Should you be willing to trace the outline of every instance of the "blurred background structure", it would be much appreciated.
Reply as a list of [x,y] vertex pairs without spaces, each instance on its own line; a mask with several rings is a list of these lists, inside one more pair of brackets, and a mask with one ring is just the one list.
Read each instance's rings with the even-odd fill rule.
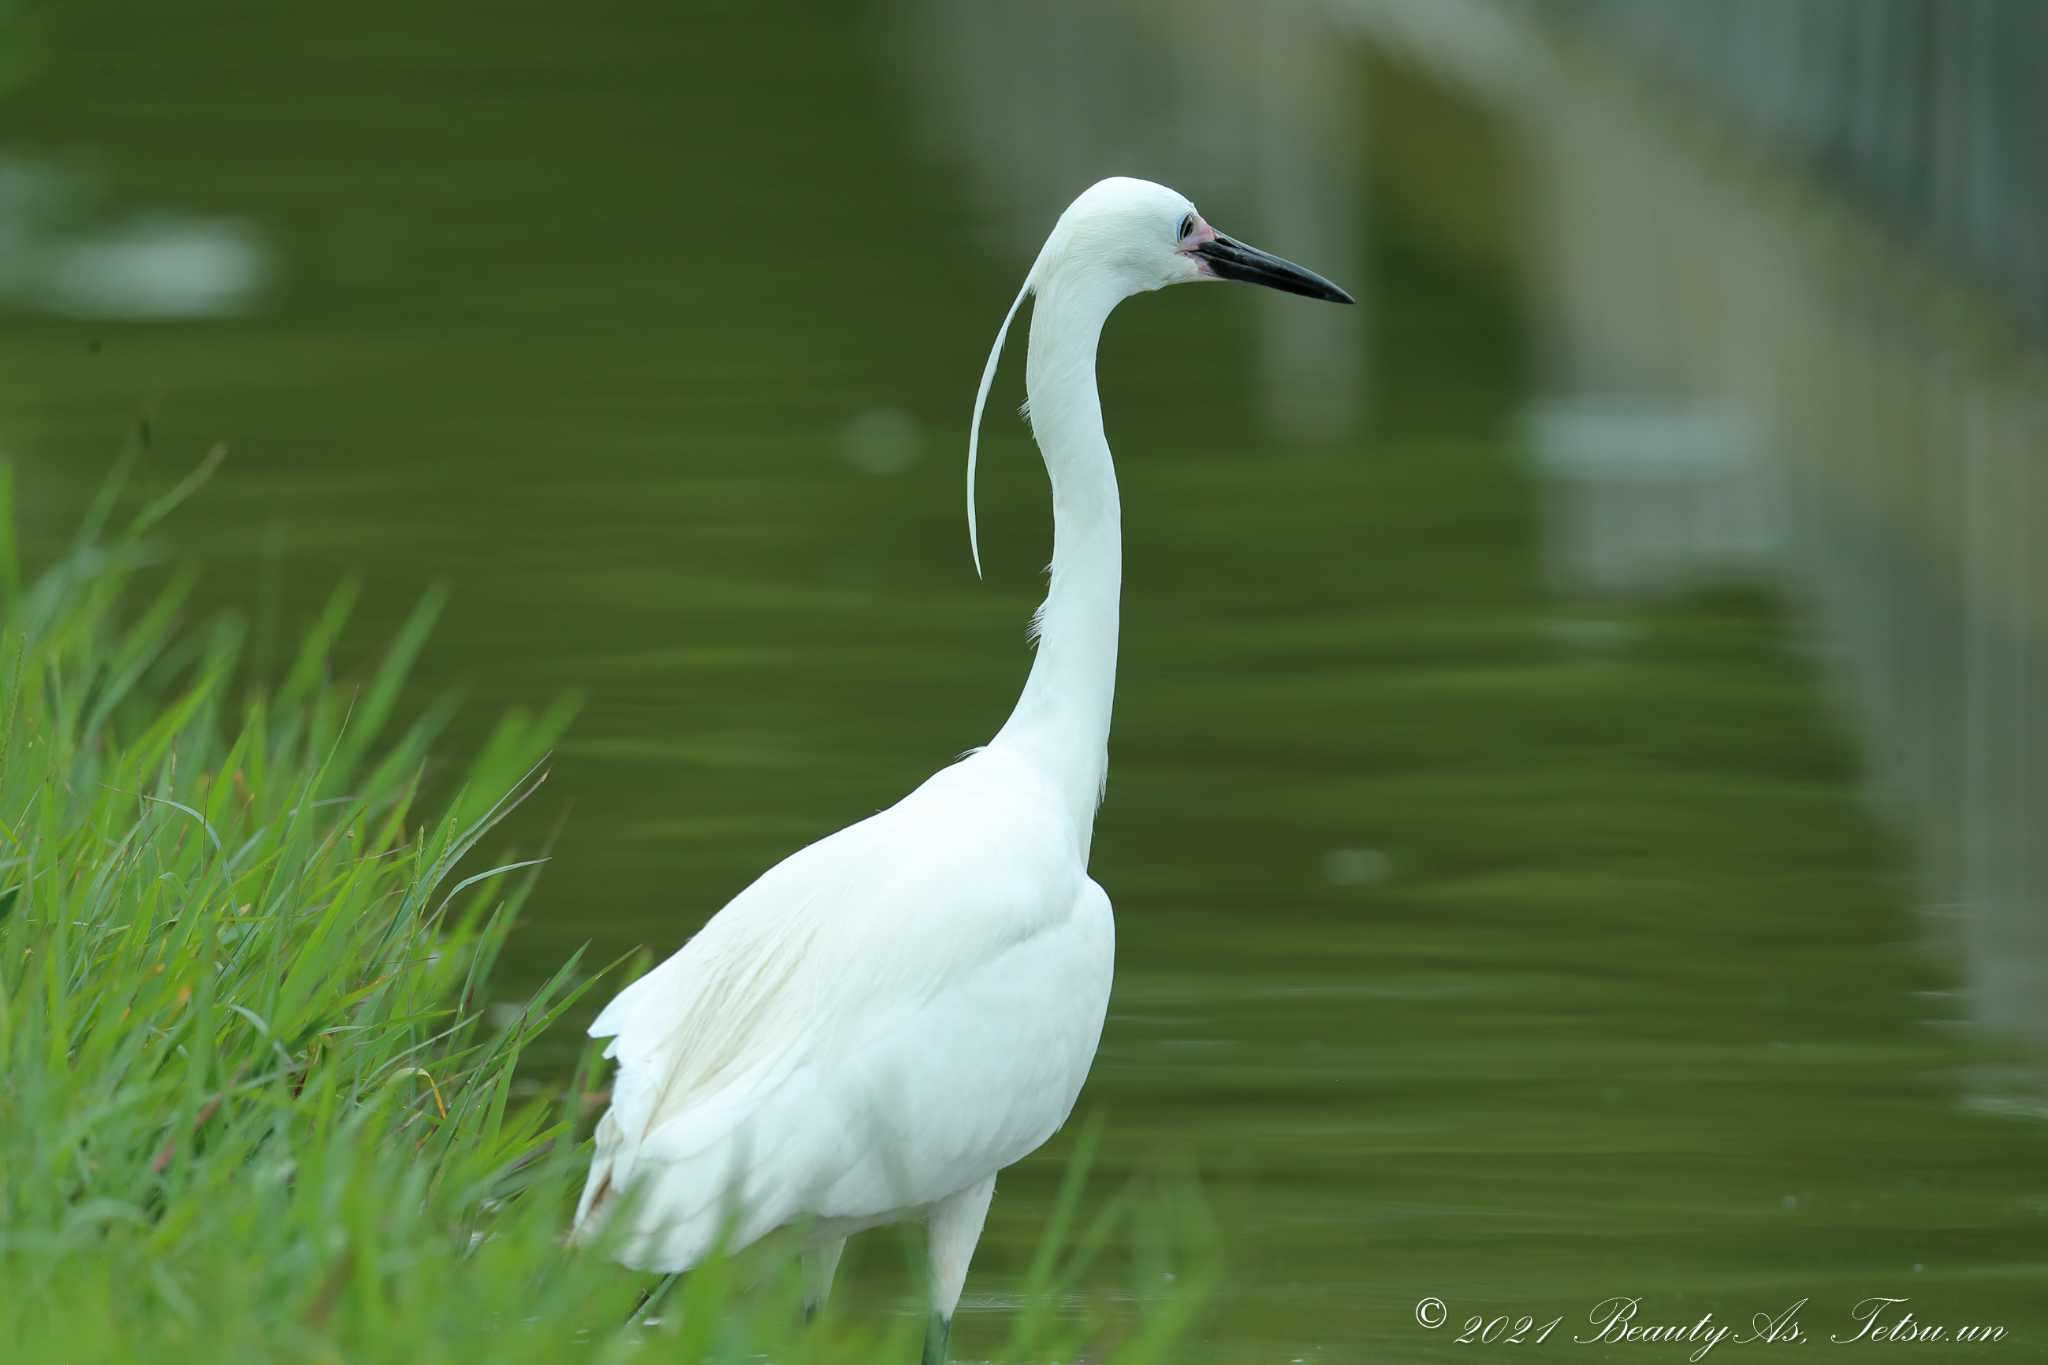
[[[932,107],[925,125],[965,171],[1014,257],[1032,249],[1033,205],[1058,202],[1077,162],[1122,158],[1174,183],[1217,185],[1295,229],[1302,255],[1348,277],[1365,265],[1366,124],[1358,44],[1421,73],[1491,121],[1512,145],[1514,184],[1494,187],[1506,222],[1475,246],[1511,255],[1533,329],[1527,443],[1546,488],[1545,554],[1559,588],[1598,595],[1663,594],[1731,580],[1770,584],[1810,608],[1828,669],[1850,704],[1876,794],[1916,840],[1930,913],[1968,962],[1972,1011],[1987,1027],[2048,1039],[2048,652],[2048,560],[2031,551],[2029,531],[2047,514],[2048,146],[2036,75],[2048,49],[2048,11],[2030,2],[1692,5],[1681,0],[1341,0],[1262,7],[1070,4],[1003,15],[935,1],[910,9],[916,90]],[[1301,321],[1268,304],[1260,313],[1260,398],[1275,434],[1352,434],[1370,403],[1365,312]],[[1405,169],[1420,180],[1445,169],[1423,156]]]
[[[1920,852],[1924,904],[1966,960],[1972,1011],[1987,1027],[2048,1040],[2048,561],[2033,545],[2048,508],[2048,152],[2036,73],[2048,46],[2048,9],[2021,2],[1695,5],[1617,0],[1561,5],[1403,4],[1357,4],[1359,26],[1495,106],[1523,144],[1532,213],[1529,277],[1545,395],[1531,440],[1555,489],[1550,555],[1569,582],[1601,591],[1657,590],[1704,575],[1751,574],[1790,593],[1809,611],[1830,677],[1846,698],[1874,791]],[[1501,51],[1515,53],[1510,76],[1473,69]]]
[[[1535,269],[1550,386],[1574,406],[1675,407],[1681,419],[1665,442],[1645,445],[1623,488],[1662,455],[1654,482],[1700,484],[1657,510],[1612,519],[1700,551],[1702,567],[1756,569],[1809,610],[1832,682],[1844,693],[1874,790],[1920,852],[1924,904],[1965,956],[1973,1015],[1990,1028],[2048,1039],[2048,563],[2032,543],[2048,509],[2048,194],[2036,65],[2048,48],[2048,11],[2028,3],[1734,6],[1592,3],[1519,9],[1519,22],[1545,21],[1553,53],[1529,128],[1544,247]],[[1693,418],[1704,410],[1723,429],[1704,444]],[[1601,530],[1582,527],[1581,545],[1599,545]]]
[[[722,7],[262,6],[199,0],[172,16],[96,6],[0,8],[0,446],[19,464],[28,552],[60,542],[131,426],[147,483],[177,479],[216,438],[233,448],[216,486],[172,533],[278,659],[339,575],[364,576],[363,651],[430,580],[456,589],[421,699],[461,686],[451,743],[499,709],[578,689],[589,704],[549,788],[555,861],[523,946],[538,977],[576,942],[664,951],[773,858],[884,802],[1001,720],[1049,526],[1042,477],[1020,426],[992,424],[984,465],[985,588],[967,570],[958,463],[984,348],[1047,226],[1076,191],[1106,173],[1173,183],[1217,223],[1354,287],[1361,309],[1306,309],[1221,289],[1132,302],[1110,326],[1102,374],[1129,520],[1124,674],[1097,863],[1121,910],[1119,990],[1090,1099],[1109,1107],[1111,1174],[1185,1157],[1201,1169],[1246,1270],[1214,1333],[1216,1359],[1438,1358],[1408,1312],[1418,1293],[1553,1314],[1626,1288],[1747,1318],[1757,1284],[1854,1300],[1910,1276],[1916,1298],[2014,1320],[2047,1223],[2039,1052],[2048,1037],[2048,484],[2048,181],[2040,88],[2048,10],[2026,0],[1336,0]],[[994,1285],[1032,1239],[1031,1199],[1009,1197],[982,1252]],[[1057,1149],[1012,1186],[1049,1185]]]

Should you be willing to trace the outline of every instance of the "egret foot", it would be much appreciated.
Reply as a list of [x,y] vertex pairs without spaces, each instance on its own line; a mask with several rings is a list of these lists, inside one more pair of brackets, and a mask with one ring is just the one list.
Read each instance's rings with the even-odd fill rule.
[[996,1179],[993,1175],[934,1204],[928,1222],[928,1256],[931,1310],[923,1356],[924,1365],[943,1365],[947,1355],[951,1321],[959,1301],[971,1256],[981,1233]]
[[930,1314],[922,1357],[922,1365],[946,1365],[950,1328],[950,1318],[934,1311]]
[[822,1309],[828,1297],[837,1266],[845,1247],[846,1239],[841,1238],[821,1244],[803,1255],[803,1262],[807,1284],[803,1310],[805,1323],[811,1323]]

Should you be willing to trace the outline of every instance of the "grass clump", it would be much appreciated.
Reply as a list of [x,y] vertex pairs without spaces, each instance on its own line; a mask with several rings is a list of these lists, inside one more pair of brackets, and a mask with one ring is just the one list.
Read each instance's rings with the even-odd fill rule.
[[[398,695],[441,603],[426,598],[360,687],[334,682],[331,652],[354,596],[337,593],[273,691],[238,675],[243,631],[233,617],[194,625],[186,610],[193,577],[166,569],[144,537],[191,489],[189,480],[109,535],[116,495],[110,486],[69,551],[32,580],[15,563],[7,467],[0,465],[0,1283],[0,1336],[21,1360],[557,1361],[565,1358],[822,1361],[914,1358],[922,1312],[802,1326],[794,1270],[741,1294],[724,1266],[690,1278],[658,1326],[627,1325],[627,1309],[650,1280],[560,1245],[585,1158],[576,1132],[593,1064],[539,1097],[514,1098],[521,1051],[586,989],[574,958],[523,1006],[491,1008],[486,985],[538,861],[481,859],[478,848],[506,812],[537,787],[568,708],[505,718],[462,776],[436,773],[434,813],[423,811],[422,776],[444,710],[397,725]],[[1106,1238],[1096,1226],[1066,1255],[1050,1244],[1027,1276],[1028,1307],[1010,1321],[1012,1358],[1068,1358],[1101,1327],[1053,1311]],[[1122,1361],[1162,1359],[1191,1309],[1190,1287],[1120,1333]]]

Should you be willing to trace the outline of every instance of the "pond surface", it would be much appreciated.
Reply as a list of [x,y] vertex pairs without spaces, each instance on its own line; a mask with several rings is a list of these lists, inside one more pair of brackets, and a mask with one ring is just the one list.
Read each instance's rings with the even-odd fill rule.
[[[1566,1315],[1548,1350],[1575,1359],[1682,1359],[1679,1348],[1567,1344],[1608,1295],[1643,1295],[1645,1322],[1748,1321],[1806,1299],[1805,1334],[1826,1339],[1868,1295],[1904,1296],[1926,1321],[2005,1323],[2023,1355],[2045,1338],[2043,1128],[2005,1084],[2010,1064],[1958,1035],[1948,967],[1925,951],[1903,850],[1866,815],[1853,758],[1778,605],[1736,593],[1629,611],[1552,601],[1539,584],[1536,499],[1510,434],[1527,387],[1511,282],[1439,249],[1374,187],[1372,434],[1306,445],[1272,437],[1258,416],[1255,301],[1221,289],[1136,300],[1112,323],[1101,368],[1127,518],[1126,630],[1110,782],[1093,863],[1120,915],[1117,993],[1083,1110],[1104,1124],[1095,1187],[1193,1169],[1230,1273],[1190,1359],[1223,1362],[1465,1359],[1451,1338],[1469,1314]],[[668,6],[231,6],[90,7],[36,24],[0,95],[0,153],[69,189],[33,217],[38,240],[115,243],[154,223],[225,272],[216,315],[120,320],[57,290],[0,296],[0,443],[17,460],[30,551],[58,544],[139,415],[151,431],[142,481],[163,488],[220,440],[228,462],[168,534],[205,566],[210,601],[248,611],[272,665],[340,577],[366,580],[354,646],[367,657],[431,583],[454,591],[420,686],[466,697],[451,753],[503,710],[580,693],[584,708],[517,838],[553,847],[503,984],[527,987],[585,942],[600,963],[642,944],[664,954],[774,859],[891,801],[1001,723],[1029,662],[1023,635],[1049,545],[1049,499],[1015,404],[1021,353],[1004,372],[983,446],[983,584],[969,568],[960,503],[965,420],[987,344],[1023,270],[931,146],[874,15],[728,6],[679,21]],[[1073,1142],[1071,1131],[1004,1180],[955,1341],[968,1360],[996,1339]],[[847,1312],[921,1311],[885,1238],[848,1260]],[[1090,1281],[1113,1318],[1148,1291],[1140,1259],[1112,1254]],[[1286,253],[1288,226],[1184,184],[1215,220]],[[1415,1324],[1425,1295],[1448,1301],[1448,1330]]]

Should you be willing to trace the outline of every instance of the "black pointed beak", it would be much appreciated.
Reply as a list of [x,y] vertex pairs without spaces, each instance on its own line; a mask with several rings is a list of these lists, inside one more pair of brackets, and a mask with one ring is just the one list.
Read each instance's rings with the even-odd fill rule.
[[1279,257],[1219,234],[1192,248],[1192,254],[1206,262],[1213,273],[1222,279],[1256,284],[1315,299],[1347,304],[1356,302],[1348,292],[1316,273]]

